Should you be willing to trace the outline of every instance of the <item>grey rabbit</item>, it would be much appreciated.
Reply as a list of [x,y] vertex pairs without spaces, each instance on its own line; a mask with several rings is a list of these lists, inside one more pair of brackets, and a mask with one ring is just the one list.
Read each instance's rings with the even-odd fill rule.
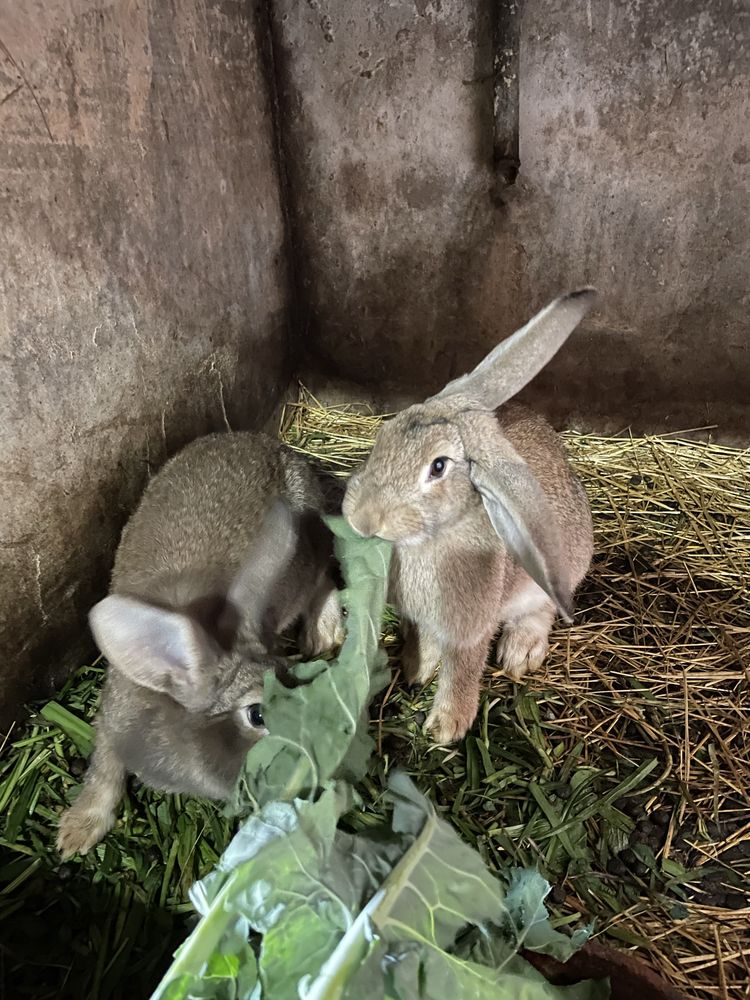
[[96,726],[96,746],[82,790],[60,821],[57,844],[62,857],[89,850],[111,830],[129,771],[154,788],[220,799],[229,794],[248,749],[265,733],[261,707],[265,671],[283,671],[287,661],[277,655],[274,637],[301,617],[303,653],[313,657],[334,647],[343,640],[341,608],[332,574],[332,536],[319,516],[324,504],[320,482],[306,461],[268,436],[248,433],[221,433],[199,438],[174,456],[150,481],[138,507],[126,526],[117,551],[109,595],[92,609],[89,619],[94,638],[109,664]]
[[521,329],[500,344],[470,373],[451,382],[438,394],[383,423],[364,468],[350,478],[343,504],[343,515],[358,533],[394,541],[388,599],[400,611],[405,640],[402,664],[407,683],[426,684],[441,662],[437,693],[427,724],[439,743],[461,739],[472,725],[478,709],[481,678],[497,628],[504,625],[496,659],[514,680],[543,663],[556,610],[570,621],[573,594],[587,572],[593,552],[592,518],[585,492],[569,466],[560,439],[545,420],[520,404],[502,405],[524,387],[554,355],[593,304],[595,291],[585,288],[554,300]]

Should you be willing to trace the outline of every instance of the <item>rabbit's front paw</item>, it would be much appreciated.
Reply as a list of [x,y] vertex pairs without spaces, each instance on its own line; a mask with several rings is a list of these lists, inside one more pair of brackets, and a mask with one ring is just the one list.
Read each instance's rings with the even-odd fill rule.
[[91,806],[76,803],[65,812],[61,818],[57,839],[57,849],[64,861],[77,853],[84,854],[104,837],[114,825],[115,813],[111,810],[104,811]]
[[345,636],[344,620],[337,592],[333,591],[326,600],[318,616],[307,620],[304,629],[302,639],[302,651],[305,656],[316,657],[342,646]]
[[528,625],[519,624],[517,625],[506,625],[497,648],[497,662],[511,679],[517,682],[528,672],[538,669],[542,664],[548,652],[548,639],[547,632]]
[[425,725],[426,729],[430,731],[436,744],[448,744],[458,741],[464,737],[473,723],[476,712],[469,716],[455,710],[446,709],[442,707],[434,706],[427,718]]

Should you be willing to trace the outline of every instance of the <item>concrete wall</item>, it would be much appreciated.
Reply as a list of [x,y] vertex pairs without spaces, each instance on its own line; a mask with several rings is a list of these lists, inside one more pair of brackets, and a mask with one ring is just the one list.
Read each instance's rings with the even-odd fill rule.
[[4,1],[0,6],[0,223],[2,231],[0,335],[0,700],[6,720],[18,695],[39,689],[87,652],[86,612],[105,586],[117,535],[151,471],[187,439],[213,428],[249,426],[265,419],[287,379],[288,290],[284,235],[262,20],[247,3],[191,0],[105,4],[83,0],[52,0],[44,4]]
[[520,35],[520,175],[505,197],[496,198],[493,171],[491,0],[395,0],[387,5],[355,0],[276,0],[274,21],[281,101],[298,260],[304,264],[308,342],[320,385],[334,373],[395,399],[428,392],[471,365],[554,294],[584,282],[601,289],[603,305],[526,395],[558,421],[615,430],[631,422],[635,428],[670,429],[719,422],[724,433],[750,436],[748,297],[750,145],[750,19],[740,0],[642,2],[525,0]]

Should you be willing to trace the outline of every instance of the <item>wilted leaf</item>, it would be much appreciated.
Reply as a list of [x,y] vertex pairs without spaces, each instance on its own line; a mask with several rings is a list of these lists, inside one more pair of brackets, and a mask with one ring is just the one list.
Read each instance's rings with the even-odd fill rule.
[[[386,951],[373,954],[367,964],[378,963],[387,983],[386,995],[403,1000],[416,997],[440,1000],[447,996],[485,998],[536,998],[572,996],[591,999],[608,996],[607,985],[585,984],[571,991],[553,987],[515,953],[524,946],[563,958],[573,953],[589,934],[583,931],[573,940],[551,928],[543,902],[550,886],[535,872],[520,872],[513,878],[509,892],[487,871],[479,855],[462,842],[453,828],[437,816],[434,809],[404,775],[395,775],[390,782],[394,803],[393,829],[411,838],[411,844],[384,883],[382,898],[370,914],[374,934],[385,944]],[[361,983],[359,977],[346,995],[354,998]],[[372,967],[359,974],[372,978]]]
[[[397,838],[368,840],[337,830],[339,817],[352,801],[346,785],[328,787],[316,802],[271,803],[244,824],[213,873],[192,889],[191,896],[203,919],[179,953],[154,1000],[178,1000],[193,994],[173,991],[170,982],[185,983],[205,982],[217,954],[236,956],[252,930],[263,936],[257,964],[264,995],[280,1000],[298,997],[298,983],[314,978],[404,850]],[[231,969],[231,960],[219,968]]]
[[552,888],[538,871],[526,869],[512,871],[505,901],[515,938],[516,950],[523,948],[549,955],[565,963],[589,938],[592,928],[581,928],[569,936],[554,929],[550,924],[549,917],[544,901]]

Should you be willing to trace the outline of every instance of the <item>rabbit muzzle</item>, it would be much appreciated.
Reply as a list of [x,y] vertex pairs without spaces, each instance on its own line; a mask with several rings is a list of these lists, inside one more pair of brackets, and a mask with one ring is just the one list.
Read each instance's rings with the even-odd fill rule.
[[370,503],[363,503],[344,513],[353,531],[365,538],[375,537],[397,544],[412,544],[422,539],[425,534],[425,524],[423,518],[416,509],[405,504],[396,504],[392,506]]
[[351,528],[359,535],[366,538],[378,536],[383,527],[382,523],[383,519],[379,512],[371,508],[363,507],[349,514],[348,518]]

